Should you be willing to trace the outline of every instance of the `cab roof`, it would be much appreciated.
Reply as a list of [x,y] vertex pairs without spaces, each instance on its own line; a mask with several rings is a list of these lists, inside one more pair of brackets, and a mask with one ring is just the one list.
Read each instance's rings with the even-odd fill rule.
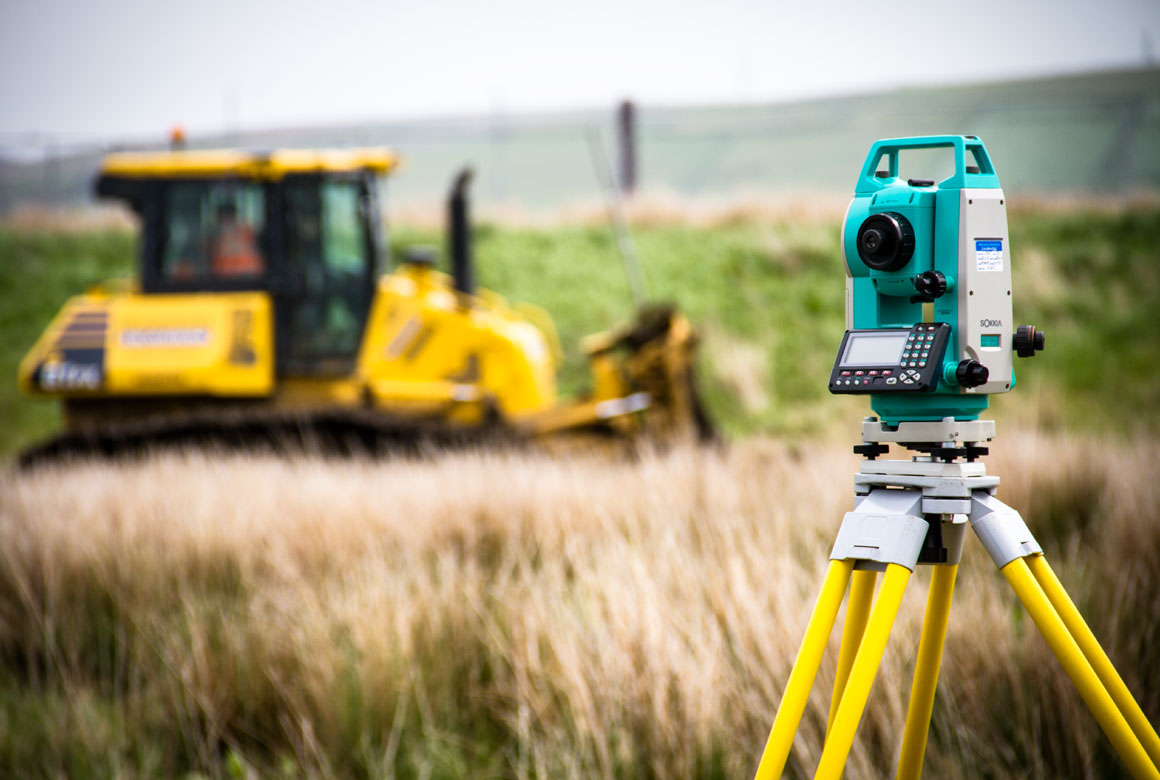
[[398,165],[399,159],[392,150],[379,148],[316,149],[287,149],[264,152],[236,150],[181,150],[111,153],[104,157],[98,174],[103,177],[139,179],[189,177],[234,177],[264,180],[277,180],[289,174],[310,173],[340,173],[366,171],[382,174],[390,171]]

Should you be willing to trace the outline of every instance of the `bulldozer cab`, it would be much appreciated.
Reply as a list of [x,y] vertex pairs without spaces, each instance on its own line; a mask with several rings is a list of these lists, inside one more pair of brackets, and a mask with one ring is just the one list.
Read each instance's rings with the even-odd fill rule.
[[393,167],[396,159],[386,150],[349,150],[338,152],[276,152],[267,156],[240,152],[176,151],[167,153],[114,155],[107,157],[96,185],[97,195],[126,201],[141,218],[140,277],[143,294],[186,294],[255,291],[268,292],[273,305],[275,369],[279,376],[327,377],[348,375],[357,359],[382,255],[376,178]]

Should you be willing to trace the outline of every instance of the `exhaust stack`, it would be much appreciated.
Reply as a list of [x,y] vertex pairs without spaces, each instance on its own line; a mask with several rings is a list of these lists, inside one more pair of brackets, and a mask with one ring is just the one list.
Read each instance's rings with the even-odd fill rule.
[[474,173],[471,168],[464,168],[459,173],[454,182],[448,204],[448,215],[449,245],[455,289],[463,295],[473,295],[475,288],[473,272],[472,246],[469,207],[467,191]]

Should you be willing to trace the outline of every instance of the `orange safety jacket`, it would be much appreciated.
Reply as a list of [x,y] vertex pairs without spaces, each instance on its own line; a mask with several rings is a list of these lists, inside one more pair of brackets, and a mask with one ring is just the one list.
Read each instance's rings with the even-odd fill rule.
[[252,229],[248,226],[238,224],[222,229],[214,240],[212,255],[212,274],[223,276],[256,275],[264,271],[264,264],[261,256],[257,250]]

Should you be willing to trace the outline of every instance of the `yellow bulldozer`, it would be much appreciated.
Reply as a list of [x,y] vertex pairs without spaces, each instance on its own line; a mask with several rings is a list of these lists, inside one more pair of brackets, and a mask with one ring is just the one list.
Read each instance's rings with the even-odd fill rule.
[[413,247],[386,274],[377,185],[398,163],[389,149],[285,150],[268,153],[176,149],[167,151],[114,153],[105,157],[95,183],[96,195],[127,203],[140,221],[137,277],[100,283],[66,303],[19,366],[19,379],[24,393],[63,401],[64,431],[23,453],[25,463],[73,453],[120,453],[172,442],[267,443],[370,452],[494,439],[545,440],[595,436],[629,442],[712,436],[692,378],[696,336],[687,319],[672,306],[645,306],[626,327],[587,337],[582,343],[591,367],[591,390],[584,398],[560,400],[555,385],[560,349],[551,317],[531,305],[514,306],[474,282],[468,193],[470,170],[458,175],[448,200],[448,243],[452,274],[437,271],[435,251]]

